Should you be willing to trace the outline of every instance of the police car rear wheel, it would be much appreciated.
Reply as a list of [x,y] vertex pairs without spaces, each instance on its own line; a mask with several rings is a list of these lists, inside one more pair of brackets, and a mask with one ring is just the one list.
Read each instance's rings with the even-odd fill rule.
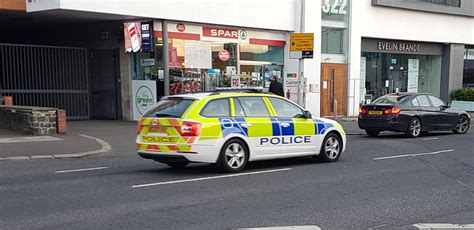
[[329,133],[325,138],[322,146],[321,147],[320,153],[317,157],[317,160],[324,162],[334,162],[338,160],[340,156],[342,148],[342,142],[338,135],[334,133]]
[[218,165],[221,170],[225,172],[238,172],[243,170],[246,165],[248,161],[248,155],[249,157],[248,151],[245,145],[241,140],[237,139],[232,139],[227,142],[222,148],[218,162]]

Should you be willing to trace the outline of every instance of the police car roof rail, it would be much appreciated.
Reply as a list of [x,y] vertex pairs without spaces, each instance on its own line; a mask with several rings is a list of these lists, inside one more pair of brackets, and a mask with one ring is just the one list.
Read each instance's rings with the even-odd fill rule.
[[212,95],[216,95],[224,93],[266,93],[268,92],[263,92],[263,89],[257,88],[232,88],[234,89],[231,88],[227,89],[218,89],[210,94]]

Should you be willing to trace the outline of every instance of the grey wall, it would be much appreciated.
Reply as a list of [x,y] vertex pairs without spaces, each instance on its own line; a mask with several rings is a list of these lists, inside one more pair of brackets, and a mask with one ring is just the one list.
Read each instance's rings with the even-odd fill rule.
[[446,101],[450,101],[449,94],[454,90],[462,87],[463,80],[464,62],[464,57],[465,45],[457,44],[444,45],[444,52],[442,64],[441,89],[441,98]]
[[422,11],[439,13],[456,15],[474,17],[474,0],[461,0],[461,7],[446,6],[442,5],[425,3],[420,3],[413,0],[372,0],[372,5],[377,6],[383,6],[399,8]]

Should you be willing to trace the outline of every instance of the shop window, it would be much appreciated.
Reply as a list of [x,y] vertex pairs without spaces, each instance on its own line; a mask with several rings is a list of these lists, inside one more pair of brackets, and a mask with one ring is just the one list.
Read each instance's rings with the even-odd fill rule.
[[255,61],[261,61],[277,63],[283,63],[284,51],[284,47],[264,45],[247,44],[244,44],[240,45],[240,59],[242,60]]
[[404,0],[408,2],[419,3],[426,3],[440,5],[456,7],[461,7],[461,0]]
[[474,87],[474,47],[467,47],[465,51],[464,63],[463,82],[463,87]]
[[132,53],[132,79],[135,80],[157,80],[158,78],[158,72],[156,64],[156,60],[153,53],[136,52],[138,53]]
[[399,54],[377,53],[373,53],[363,52],[362,63],[365,63],[365,68],[361,68],[361,78],[365,79],[365,83],[361,84],[361,92],[365,92],[367,97],[374,99],[389,93],[404,92],[413,92],[428,93],[439,96],[441,87],[441,56],[423,55]]

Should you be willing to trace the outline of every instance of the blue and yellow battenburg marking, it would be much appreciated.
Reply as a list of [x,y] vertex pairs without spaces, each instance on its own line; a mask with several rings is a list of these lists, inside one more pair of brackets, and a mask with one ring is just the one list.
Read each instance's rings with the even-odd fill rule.
[[[324,135],[329,128],[333,127],[333,123],[327,123],[318,119],[308,120],[310,119],[292,118],[220,118],[219,121],[221,125],[222,135],[225,138],[232,134],[238,134],[249,137],[278,136],[312,135]],[[241,124],[248,124],[251,126],[249,127]]]

